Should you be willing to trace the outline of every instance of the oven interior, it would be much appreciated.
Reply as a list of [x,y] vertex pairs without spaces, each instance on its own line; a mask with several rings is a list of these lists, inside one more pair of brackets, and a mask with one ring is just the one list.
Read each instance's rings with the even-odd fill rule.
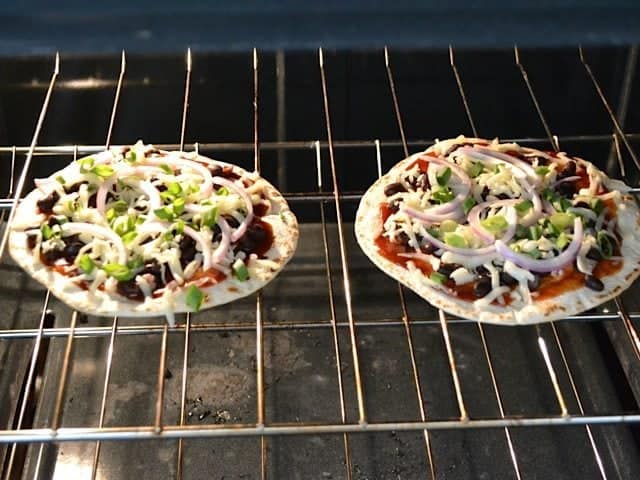
[[356,246],[352,222],[361,195],[378,176],[408,154],[425,148],[436,139],[462,134],[514,140],[540,149],[558,148],[586,159],[632,186],[638,183],[640,126],[637,48],[449,49],[343,51],[339,50],[169,54],[73,55],[1,58],[0,63],[0,210],[3,237],[15,202],[31,190],[34,178],[48,175],[76,157],[139,139],[167,148],[191,150],[250,169],[256,168],[284,194],[300,222],[300,243],[292,262],[262,293],[181,319],[175,328],[166,327],[162,318],[102,318],[76,314],[23,273],[3,250],[0,265],[0,466],[3,478],[327,478],[380,479],[413,478],[640,478],[638,287],[599,308],[552,324],[514,328],[484,325],[443,314],[377,270]]

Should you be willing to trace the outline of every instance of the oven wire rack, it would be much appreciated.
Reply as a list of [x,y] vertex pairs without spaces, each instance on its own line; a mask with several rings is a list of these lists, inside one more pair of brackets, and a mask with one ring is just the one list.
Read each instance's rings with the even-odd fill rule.
[[[31,357],[22,394],[15,405],[0,405],[15,412],[14,428],[0,431],[0,443],[10,444],[4,475],[9,479],[16,462],[18,444],[73,441],[96,442],[91,477],[95,479],[102,441],[129,440],[178,439],[177,478],[182,478],[184,439],[215,437],[255,436],[260,438],[261,478],[267,477],[267,443],[272,435],[338,434],[343,437],[345,476],[353,478],[350,438],[355,433],[402,431],[423,432],[429,478],[437,478],[430,437],[435,430],[496,428],[503,429],[515,477],[521,478],[517,453],[511,438],[512,429],[529,426],[583,426],[602,478],[607,478],[599,448],[591,431],[593,424],[640,423],[640,412],[615,412],[587,416],[558,331],[554,323],[538,326],[532,342],[536,343],[557,402],[557,414],[516,416],[504,413],[500,383],[496,379],[493,356],[484,326],[477,323],[478,338],[482,345],[499,413],[495,418],[476,419],[469,415],[449,332],[449,325],[475,322],[449,317],[441,310],[436,318],[411,318],[407,310],[404,287],[398,284],[397,297],[402,314],[400,318],[384,318],[374,321],[361,321],[353,311],[349,254],[346,245],[342,203],[359,199],[363,192],[342,192],[339,187],[334,154],[337,149],[370,148],[378,173],[382,175],[382,147],[401,147],[407,156],[412,148],[423,148],[430,140],[407,140],[392,65],[391,53],[386,47],[380,58],[381,68],[385,68],[400,141],[363,140],[334,141],[327,81],[331,66],[327,64],[323,50],[319,49],[317,54],[327,138],[304,141],[259,142],[259,94],[260,64],[258,51],[251,52],[253,80],[253,143],[185,143],[185,131],[188,120],[192,66],[192,51],[186,53],[184,98],[178,143],[157,145],[162,148],[202,151],[253,151],[254,168],[259,172],[261,151],[311,149],[315,154],[317,173],[317,191],[283,194],[289,202],[318,204],[321,219],[326,278],[331,314],[329,321],[301,320],[290,322],[265,322],[263,315],[263,293],[256,294],[254,322],[193,323],[190,313],[173,328],[162,322],[134,326],[122,325],[116,316],[110,326],[78,326],[79,313],[73,311],[67,327],[48,327],[46,321],[51,294],[44,294],[38,328],[0,330],[0,343],[23,339],[31,342]],[[335,423],[275,423],[265,417],[264,331],[299,329],[327,329],[333,345],[339,394],[340,421]],[[189,346],[194,334],[218,331],[255,331],[256,421],[246,423],[198,425],[186,425],[187,385],[189,378]],[[404,332],[418,407],[417,420],[398,422],[369,421],[359,353],[358,334],[370,327],[396,327]],[[155,335],[161,338],[157,367],[155,419],[153,424],[138,426],[104,427],[115,342],[125,335]],[[123,50],[109,125],[104,145],[38,146],[38,140],[61,67],[59,54],[55,56],[54,67],[30,146],[1,146],[0,153],[11,154],[11,176],[8,193],[0,201],[0,220],[6,224],[0,245],[0,259],[4,258],[9,229],[34,158],[64,154],[76,157],[109,148],[126,71],[126,56]],[[74,347],[80,338],[109,337],[98,425],[89,427],[61,427],[65,396]],[[634,71],[628,62],[624,84],[622,111],[614,112],[581,48],[577,54],[611,121],[611,135],[555,136],[547,121],[517,47],[514,47],[514,65],[520,72],[546,137],[513,139],[526,144],[547,142],[556,152],[564,142],[611,141],[612,159],[618,164],[624,180],[628,177],[622,155],[626,151],[639,170],[640,163],[630,142],[640,139],[640,133],[626,132],[618,118],[624,118]],[[439,326],[445,348],[459,415],[454,419],[431,419],[425,408],[420,370],[417,363],[412,332],[416,325]],[[50,428],[34,428],[25,424],[25,412],[33,400],[33,388],[43,341],[52,338],[67,338]],[[182,335],[184,343],[181,379],[180,421],[177,425],[165,424],[163,415],[168,335]],[[640,314],[629,314],[620,298],[615,298],[616,312],[577,315],[571,321],[618,321],[623,324],[636,361],[640,363],[640,338],[634,323]],[[346,318],[337,318],[334,279],[330,260],[327,209],[332,205],[335,212]],[[456,63],[455,50],[449,47],[450,66],[469,124],[469,134],[479,135]],[[347,385],[342,375],[339,332],[348,332],[355,384]],[[355,423],[347,419],[346,388],[355,388],[358,418]],[[329,160],[331,184],[326,191],[321,168]],[[571,389],[562,389],[557,377],[561,373],[569,378]],[[19,154],[26,156],[19,174],[16,165]],[[579,411],[569,412],[568,401],[576,402]],[[549,354],[550,343],[559,355]],[[631,53],[635,59],[638,50],[633,46]],[[633,193],[640,194],[640,188],[632,188]]]

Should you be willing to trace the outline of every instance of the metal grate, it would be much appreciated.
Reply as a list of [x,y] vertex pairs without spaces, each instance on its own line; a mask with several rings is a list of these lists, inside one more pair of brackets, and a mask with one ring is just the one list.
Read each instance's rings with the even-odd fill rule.
[[[260,478],[267,478],[269,444],[271,436],[336,434],[342,436],[345,478],[355,476],[351,443],[354,433],[417,432],[422,435],[427,477],[440,476],[432,437],[438,430],[497,429],[503,432],[513,475],[521,479],[520,454],[513,440],[514,430],[523,428],[577,426],[585,430],[589,448],[602,478],[608,478],[600,444],[591,429],[598,424],[624,424],[640,422],[640,411],[609,410],[589,414],[582,404],[590,392],[581,391],[565,348],[568,340],[554,323],[525,330],[527,341],[534,345],[545,373],[547,387],[555,399],[554,412],[542,411],[507,412],[504,402],[505,392],[496,362],[495,329],[478,324],[476,340],[481,346],[494,398],[482,399],[495,405],[498,415],[474,416],[469,407],[479,399],[464,393],[469,388],[460,369],[460,346],[455,343],[454,329],[459,325],[475,325],[471,321],[449,317],[441,311],[426,310],[417,315],[410,314],[407,296],[413,295],[397,284],[398,316],[360,319],[354,305],[358,292],[354,290],[353,253],[343,209],[359,199],[363,191],[341,192],[335,152],[366,148],[381,176],[384,150],[388,147],[401,147],[407,156],[412,148],[423,148],[428,141],[406,139],[391,54],[386,48],[380,56],[380,67],[386,70],[400,141],[335,141],[332,133],[331,104],[327,84],[331,69],[321,49],[317,52],[327,138],[307,141],[259,143],[259,52],[252,51],[253,85],[253,143],[184,143],[188,117],[193,53],[187,51],[183,107],[178,144],[167,144],[160,147],[212,152],[253,151],[255,169],[260,171],[262,151],[311,151],[317,167],[317,190],[301,193],[283,192],[293,208],[300,203],[317,205],[320,216],[321,249],[330,318],[316,318],[312,311],[308,317],[285,321],[265,317],[265,293],[256,294],[253,320],[216,317],[212,322],[208,313],[185,315],[184,321],[170,328],[160,319],[130,323],[115,317],[108,326],[81,325],[81,316],[75,311],[67,318],[68,326],[53,326],[49,313],[51,297],[48,291],[43,298],[37,328],[7,328],[0,331],[0,343],[28,345],[31,354],[21,391],[14,401],[2,401],[2,408],[15,413],[12,426],[0,431],[0,442],[8,445],[3,473],[7,479],[20,467],[20,443],[39,444],[38,463],[48,442],[95,442],[90,477],[96,478],[103,441],[176,439],[176,477],[182,479],[185,450],[189,439],[204,438],[259,437]],[[265,336],[277,336],[289,331],[318,332],[329,337],[337,384],[337,398],[326,399],[339,413],[337,420],[281,422],[270,420],[265,378]],[[255,420],[205,424],[187,423],[192,343],[211,333],[255,332]],[[360,337],[384,328],[403,334],[413,391],[403,395],[415,395],[417,410],[408,414],[412,419],[381,419],[370,413]],[[159,345],[158,357],[143,359],[156,365],[155,406],[152,422],[126,426],[105,426],[116,345],[128,336],[147,336]],[[109,147],[126,70],[126,59],[123,53],[105,145],[38,146],[38,138],[59,73],[60,61],[56,55],[52,76],[30,146],[1,146],[0,154],[11,155],[11,182],[6,197],[0,200],[1,218],[8,225],[14,216],[16,200],[22,198],[31,165],[41,157],[65,155],[76,157]],[[102,375],[98,423],[64,426],[68,384],[78,344],[90,338],[109,338]],[[612,135],[557,137],[547,121],[516,47],[513,66],[518,68],[547,137],[514,139],[525,144],[547,144],[558,151],[565,142],[611,142],[614,157],[625,179],[630,178],[623,159],[624,151],[640,169],[632,143],[640,138],[640,133],[626,133],[604,94],[581,49],[577,53],[611,121]],[[448,399],[458,411],[452,416],[432,415],[425,400],[431,378],[425,382],[415,342],[416,328],[437,328],[444,347],[444,358],[453,387],[453,397]],[[65,341],[57,382],[45,384],[55,398],[47,426],[27,424],[28,412],[47,394],[35,386],[50,341]],[[640,340],[635,324],[640,314],[628,312],[619,297],[612,308],[571,317],[570,322],[621,323],[624,328],[623,348],[632,353],[632,363],[625,366],[628,373],[640,363]],[[168,408],[165,392],[170,338],[181,337],[182,349],[179,403]],[[450,65],[469,123],[470,134],[480,136],[466,95],[463,78],[457,68],[454,48],[449,49]],[[180,410],[176,424],[165,420],[167,408]],[[0,248],[0,259],[5,254],[8,231],[5,227]],[[353,379],[344,375],[344,362],[348,356]],[[19,154],[26,154],[22,169],[16,168]],[[323,182],[328,161],[330,186]],[[335,226],[327,219],[335,214]],[[337,250],[340,262],[332,261]],[[333,285],[339,278],[342,287]]]

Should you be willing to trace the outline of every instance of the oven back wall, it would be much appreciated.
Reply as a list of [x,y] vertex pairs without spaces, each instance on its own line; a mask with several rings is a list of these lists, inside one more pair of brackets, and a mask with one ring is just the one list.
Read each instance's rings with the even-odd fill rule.
[[[253,142],[253,75],[251,54],[204,54],[194,53],[188,118],[184,142]],[[317,52],[283,52],[259,54],[259,136],[261,142],[289,140],[327,140]],[[456,50],[455,60],[478,134],[489,137],[516,138],[545,137],[545,129],[538,117],[514,57],[513,49],[488,51]],[[134,56],[127,56],[124,82],[112,132],[112,144],[133,143],[139,138],[152,143],[179,143],[186,72],[184,56]],[[96,57],[71,57],[61,54],[60,72],[39,140],[39,145],[82,144],[100,145],[105,143],[121,61],[120,56]],[[400,139],[382,51],[363,52],[324,52],[334,140],[396,140]],[[425,141],[410,147],[414,151],[436,138],[473,133],[460,97],[447,50],[391,51],[394,75],[407,138]],[[577,49],[520,50],[520,60],[526,69],[553,135],[611,134],[611,123],[580,61]],[[52,71],[54,57],[0,58],[0,144],[7,146],[29,146]],[[291,191],[306,191],[314,187],[315,161],[300,161],[313,156],[284,152],[264,152],[263,172],[267,177]],[[614,109],[621,100],[628,48],[587,49],[585,53]],[[349,155],[338,155],[338,167],[343,190],[361,190],[376,173],[369,148],[349,150]],[[36,159],[31,172],[34,176],[49,174],[54,164],[64,164],[69,158]],[[217,157],[250,167],[254,153],[249,149],[243,152],[227,152]],[[604,142],[586,153],[587,158],[609,155],[609,142]],[[384,160],[386,169],[402,157],[402,148],[390,149]],[[629,112],[630,130],[640,124],[636,111]]]

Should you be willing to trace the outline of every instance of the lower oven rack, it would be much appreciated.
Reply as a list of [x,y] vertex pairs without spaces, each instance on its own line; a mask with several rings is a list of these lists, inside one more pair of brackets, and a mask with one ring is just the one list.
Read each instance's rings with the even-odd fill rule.
[[[430,141],[406,138],[389,50],[381,53],[381,68],[386,69],[400,140],[333,140],[327,77],[331,72],[321,49],[318,56],[325,124],[324,138],[305,141],[259,142],[259,54],[252,51],[253,91],[253,143],[185,143],[192,67],[190,50],[187,55],[180,143],[159,145],[214,154],[239,151],[253,156],[255,169],[260,171],[262,155],[269,152],[296,152],[317,165],[316,191],[283,192],[295,212],[297,205],[311,205],[321,221],[301,226],[300,252],[289,267],[265,291],[223,309],[185,317],[172,328],[159,319],[89,319],[69,309],[25,280],[10,261],[3,261],[3,299],[34,296],[21,307],[30,321],[0,324],[0,353],[6,358],[26,350],[22,364],[1,373],[6,379],[15,374],[17,387],[2,403],[0,443],[4,444],[3,478],[15,478],[16,472],[40,474],[44,460],[65,441],[84,444],[88,476],[95,479],[107,441],[171,440],[172,474],[181,479],[190,442],[206,438],[228,442],[235,438],[254,438],[250,464],[256,466],[247,477],[275,475],[271,449],[285,438],[339,438],[333,449],[339,469],[323,471],[316,477],[365,478],[356,459],[363,454],[358,434],[412,435],[423,471],[402,472],[403,457],[396,461],[397,478],[446,477],[447,454],[439,447],[439,432],[484,432],[502,439],[504,462],[498,470],[519,479],[533,463],[523,452],[522,430],[545,438],[564,429],[584,437],[579,462],[588,459],[594,472],[603,478],[640,471],[639,452],[615,452],[615,445],[635,445],[640,387],[635,374],[640,358],[639,317],[631,294],[563,322],[507,330],[449,316],[426,305],[407,290],[373,270],[352,239],[352,212],[364,190],[342,191],[336,156],[358,149],[365,151],[379,174],[398,158],[385,153],[424,148]],[[554,136],[516,49],[514,58],[530,97],[547,137],[513,139],[522,143],[560,149],[564,143],[611,145],[611,158],[625,179],[633,179],[639,165],[634,148],[640,132],[625,132],[580,49],[577,53],[611,121],[611,135]],[[104,145],[39,146],[38,138],[59,73],[60,61],[58,56],[31,145],[0,147],[0,154],[11,160],[9,191],[0,201],[0,213],[4,226],[0,258],[5,258],[7,232],[17,199],[23,197],[31,165],[50,157],[74,158],[101,150]],[[242,403],[242,414],[235,415],[231,404],[213,412],[193,383],[209,378],[199,358],[203,349],[218,344],[224,347],[234,367],[242,399],[233,392],[216,392]],[[449,62],[472,135],[479,136],[452,47]],[[137,421],[125,410],[136,402],[118,386],[123,382],[138,389],[146,398],[144,421]],[[126,71],[124,52],[105,144],[110,142]],[[311,339],[326,350],[312,355],[317,363],[295,357],[295,349]],[[589,368],[613,375],[625,388],[589,383]],[[119,359],[130,347],[141,349],[145,366],[123,365]],[[332,370],[331,388],[309,387],[316,367],[327,374],[318,379],[325,383]],[[305,400],[292,393],[296,390],[334,395],[321,406],[318,397]],[[275,393],[283,382],[300,409],[288,411],[288,400]],[[82,391],[92,400],[84,416],[74,414]],[[523,385],[510,392],[505,380],[521,375]],[[232,375],[224,370],[214,380],[223,384]],[[395,371],[385,364],[395,362],[403,366]],[[474,378],[468,372],[477,368],[483,372]],[[386,336],[395,337],[395,343],[385,343]],[[610,426],[623,429],[608,435]],[[90,381],[95,391],[85,392]],[[299,284],[310,281],[309,290]]]

